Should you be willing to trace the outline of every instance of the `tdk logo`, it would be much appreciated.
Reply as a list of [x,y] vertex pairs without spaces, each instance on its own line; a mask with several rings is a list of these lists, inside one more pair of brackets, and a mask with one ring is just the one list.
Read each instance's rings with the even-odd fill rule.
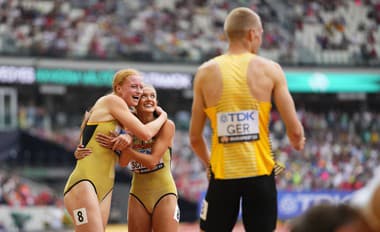
[[231,113],[225,114],[221,117],[221,121],[224,122],[234,122],[249,121],[253,121],[255,120],[254,113],[255,115],[254,111],[249,111],[251,112],[243,112]]

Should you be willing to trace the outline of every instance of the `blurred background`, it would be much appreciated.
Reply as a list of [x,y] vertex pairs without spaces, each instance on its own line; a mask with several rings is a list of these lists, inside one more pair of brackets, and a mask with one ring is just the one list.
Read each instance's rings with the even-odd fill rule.
[[[223,33],[223,21],[230,9],[239,6],[250,7],[261,16],[264,28],[263,43],[260,55],[274,60],[283,66],[291,93],[295,101],[299,117],[304,124],[307,140],[305,150],[300,153],[292,150],[286,137],[284,127],[274,106],[271,125],[273,148],[278,160],[286,165],[286,169],[277,179],[279,194],[279,232],[283,222],[300,214],[309,207],[322,201],[339,202],[348,200],[352,192],[363,187],[379,164],[380,136],[380,0],[194,0],[142,0],[138,1],[118,0],[0,0],[0,231],[62,231],[71,228],[71,222],[62,205],[64,183],[75,164],[73,152],[78,142],[79,128],[84,112],[92,106],[97,98],[111,91],[112,78],[115,71],[122,68],[134,68],[143,72],[146,82],[153,84],[158,90],[159,103],[176,123],[175,144],[173,150],[172,170],[178,189],[182,223],[197,224],[199,205],[207,186],[207,179],[202,165],[189,146],[188,129],[192,98],[192,81],[198,65],[210,58],[221,53],[227,48]],[[126,224],[126,212],[131,173],[126,169],[118,167],[110,220],[111,225]],[[204,132],[210,136],[210,128]]]

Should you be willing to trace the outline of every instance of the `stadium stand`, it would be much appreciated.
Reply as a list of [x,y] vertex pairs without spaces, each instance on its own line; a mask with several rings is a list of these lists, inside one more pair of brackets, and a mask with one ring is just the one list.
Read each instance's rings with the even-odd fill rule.
[[[230,8],[238,6],[249,6],[260,14],[264,23],[264,37],[261,55],[273,59],[288,68],[307,70],[333,70],[338,67],[342,70],[352,70],[356,67],[376,73],[380,66],[380,0],[283,0],[241,0],[237,1],[219,0],[212,1],[202,0],[191,1],[181,0],[146,0],[134,1],[112,0],[65,1],[59,0],[0,0],[0,66],[12,65],[9,60],[17,61],[14,66],[28,66],[38,69],[42,61],[49,68],[67,68],[60,65],[67,62],[67,66],[78,63],[73,69],[80,70],[82,62],[86,62],[86,67],[106,66],[114,63],[132,62],[142,68],[153,69],[163,63],[168,64],[167,72],[177,72],[183,64],[190,65],[194,72],[195,66],[224,50],[226,43],[223,33],[223,20]],[[380,166],[380,95],[378,91],[354,95],[353,99],[341,100],[332,93],[294,93],[299,115],[304,125],[307,137],[305,151],[298,153],[291,149],[285,137],[284,127],[275,109],[272,114],[272,145],[278,160],[286,165],[287,169],[277,180],[279,191],[353,191],[361,188],[372,175],[375,167]],[[78,129],[84,110],[89,108],[97,97],[109,91],[108,87],[72,85],[67,87],[68,94],[55,95],[45,99],[45,95],[41,93],[38,84],[16,83],[7,83],[0,85],[0,100],[2,87],[15,88],[18,92],[17,107],[17,122],[15,128],[1,128],[2,122],[0,113],[0,161],[4,170],[16,170],[8,173],[0,172],[0,206],[28,205],[59,206],[63,182],[74,161],[72,153],[76,146],[79,133]],[[185,212],[183,220],[196,221],[197,205],[207,185],[206,173],[199,160],[191,151],[187,134],[191,104],[189,90],[158,89],[160,103],[174,121],[177,128],[173,153],[172,169]],[[125,223],[126,195],[130,174],[128,170],[118,168],[116,188],[110,222]],[[34,179],[44,182],[47,186],[35,185]],[[0,226],[10,226],[0,220]],[[34,191],[45,188],[49,191]],[[84,98],[86,102],[77,101]]]
[[262,53],[271,58],[287,64],[324,64],[345,65],[349,64],[370,65],[379,64],[379,45],[380,33],[378,29],[380,3],[374,0],[358,1],[327,0],[311,1],[275,1],[271,0],[249,1],[185,1],[181,0],[161,1],[139,1],[135,3],[114,0],[100,1],[40,1],[3,1],[0,6],[2,12],[0,31],[0,53],[5,55],[44,56],[70,58],[105,59],[127,59],[145,61],[199,62],[219,53],[225,48],[226,43],[223,39],[222,22],[228,10],[239,5],[248,6],[259,11],[265,25],[264,40]]

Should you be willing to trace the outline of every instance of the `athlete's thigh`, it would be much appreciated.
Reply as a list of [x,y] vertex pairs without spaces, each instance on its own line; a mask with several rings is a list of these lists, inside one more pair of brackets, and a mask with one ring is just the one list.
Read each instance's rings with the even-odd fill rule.
[[177,198],[176,196],[172,194],[168,194],[160,200],[156,206],[155,206],[152,217],[152,221],[153,231],[158,232],[174,232],[178,231],[178,225],[180,217],[179,212],[180,214],[177,202]]
[[245,184],[244,193],[242,199],[242,210],[244,226],[247,232],[254,231],[267,232],[271,232],[275,229],[277,221],[277,193],[274,176],[270,175],[271,176],[263,176],[251,178],[246,180]]
[[128,232],[151,232],[152,228],[151,223],[151,216],[145,208],[134,196],[130,195],[129,197],[128,206],[128,214],[127,218],[128,228]]
[[65,194],[64,199],[64,204],[66,209],[70,215],[73,221],[74,227],[76,232],[85,232],[89,231],[96,232],[104,232],[104,226],[102,222],[102,217],[100,208],[97,196],[94,188],[91,183],[87,181],[83,181],[73,186],[71,190]]
[[221,232],[225,231],[231,232],[236,222],[238,216],[240,205],[239,183],[238,180],[218,180],[210,179],[209,186],[206,195],[205,199],[202,204],[201,215],[200,226],[203,231],[216,231]]
[[108,223],[108,222],[110,211],[111,206],[112,194],[113,191],[110,191],[106,196],[101,202],[100,204],[100,208],[102,216],[102,221],[105,228]]

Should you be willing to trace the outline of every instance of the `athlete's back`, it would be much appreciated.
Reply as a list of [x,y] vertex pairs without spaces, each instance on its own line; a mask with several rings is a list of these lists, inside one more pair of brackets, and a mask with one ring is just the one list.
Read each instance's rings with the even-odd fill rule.
[[[260,17],[249,8],[236,8],[229,13],[225,21],[224,30],[229,43],[228,50],[225,54],[203,64],[198,70],[194,80],[192,113],[189,132],[191,145],[194,151],[203,162],[210,169],[210,182],[202,208],[201,219],[201,229],[205,231],[231,231],[238,215],[241,199],[245,231],[273,231],[276,225],[277,213],[276,189],[274,175],[274,161],[271,149],[269,135],[269,125],[271,105],[273,99],[285,123],[291,144],[297,149],[302,149],[304,143],[302,126],[297,118],[294,103],[288,91],[285,77],[279,65],[274,62],[256,55],[262,42],[263,30]],[[203,132],[208,117],[213,130],[211,150],[207,146]]]
[[[260,101],[271,102],[271,97],[272,91],[274,90],[276,79],[278,79],[275,72],[280,70],[273,70],[278,67],[275,63],[271,61],[256,55],[257,56],[252,56],[247,72],[247,83],[249,88],[251,92],[251,97],[253,97]],[[215,60],[210,60],[202,65],[198,70],[199,77],[197,81],[199,81],[202,94],[204,95],[205,105],[206,108],[211,107],[216,105],[219,100],[222,93],[222,88],[223,86],[220,68],[218,64]],[[233,57],[237,55],[225,54]]]

